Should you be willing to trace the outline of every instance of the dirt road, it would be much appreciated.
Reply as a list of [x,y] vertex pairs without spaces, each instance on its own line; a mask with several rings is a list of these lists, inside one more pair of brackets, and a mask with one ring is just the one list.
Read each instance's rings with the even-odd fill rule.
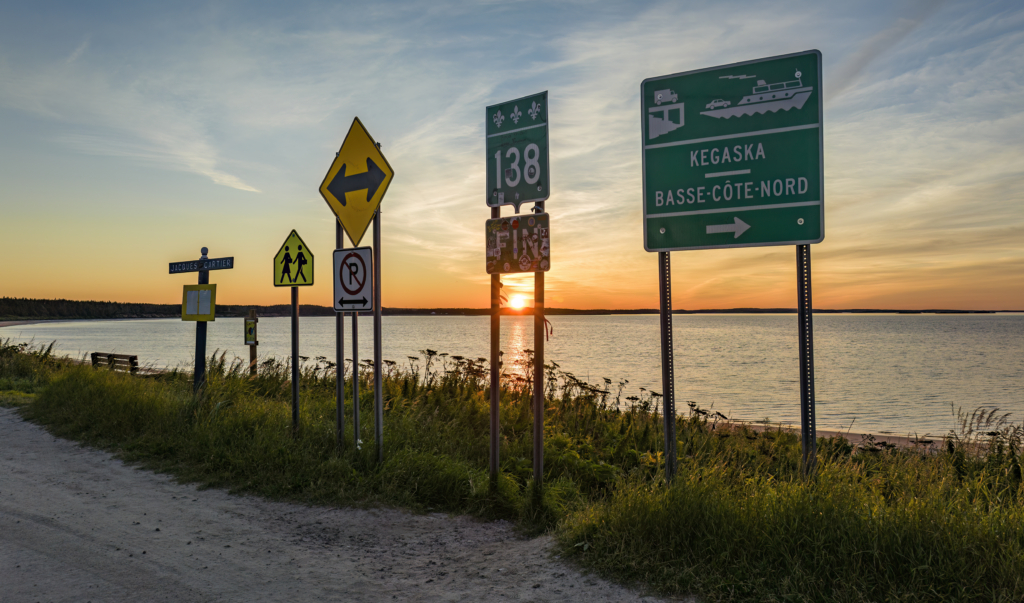
[[22,421],[13,410],[0,408],[0,602],[33,602],[264,601],[579,601],[587,603],[658,600],[583,574],[551,556],[549,538],[519,539],[508,524],[479,522],[468,518],[413,514],[392,510],[327,509],[272,502],[174,483],[170,478],[127,466],[107,454],[55,438],[36,425]]

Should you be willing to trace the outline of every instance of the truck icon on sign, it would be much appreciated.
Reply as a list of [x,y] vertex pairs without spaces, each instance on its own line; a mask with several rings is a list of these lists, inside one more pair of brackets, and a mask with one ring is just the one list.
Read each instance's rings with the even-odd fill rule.
[[678,99],[678,95],[668,88],[664,90],[659,90],[654,92],[655,105],[660,105],[664,102],[676,102]]

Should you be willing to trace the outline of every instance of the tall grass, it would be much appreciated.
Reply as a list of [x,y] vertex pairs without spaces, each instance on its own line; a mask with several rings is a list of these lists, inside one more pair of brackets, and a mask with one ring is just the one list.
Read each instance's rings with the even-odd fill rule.
[[20,411],[57,434],[112,449],[127,458],[187,480],[275,498],[330,505],[393,504],[421,511],[445,511],[516,520],[527,532],[553,530],[561,552],[602,573],[672,593],[696,593],[706,600],[892,601],[1019,601],[1024,599],[1024,493],[1021,477],[1022,430],[992,411],[958,414],[957,426],[935,452],[852,446],[843,438],[819,439],[819,470],[811,480],[800,477],[798,436],[781,430],[756,431],[730,424],[690,402],[688,415],[677,418],[679,471],[672,485],[663,481],[662,431],[656,391],[622,399],[625,381],[589,384],[551,364],[545,368],[545,488],[532,484],[532,438],[530,356],[504,376],[501,392],[501,478],[493,489],[488,478],[488,395],[486,362],[426,350],[403,366],[385,365],[385,462],[377,464],[373,440],[371,371],[363,371],[359,402],[364,419],[357,447],[351,419],[351,380],[347,384],[346,449],[338,450],[335,437],[334,365],[322,357],[302,365],[300,431],[291,435],[289,365],[270,359],[261,363],[258,378],[249,378],[246,365],[214,354],[204,393],[192,396],[190,375],[178,371],[145,379],[76,365],[40,349],[0,342],[0,388],[36,392],[36,399]]

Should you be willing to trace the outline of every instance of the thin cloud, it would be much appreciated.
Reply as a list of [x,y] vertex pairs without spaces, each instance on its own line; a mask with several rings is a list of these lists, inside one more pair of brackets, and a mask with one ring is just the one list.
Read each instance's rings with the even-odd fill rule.
[[[165,100],[145,93],[146,81],[141,78],[122,83],[89,65],[76,64],[71,70],[69,61],[64,64],[35,65],[16,71],[7,65],[0,64],[0,78],[11,84],[0,89],[0,104],[93,131],[89,134],[71,134],[61,137],[80,152],[160,163],[168,168],[203,175],[217,184],[249,192],[260,192],[256,188],[218,167],[219,157],[203,127],[194,117]],[[88,45],[88,39],[71,55],[76,61]]]
[[66,61],[66,64],[70,64],[78,60],[79,57],[86,51],[88,47],[91,39],[87,36],[83,41],[69,56]]
[[908,18],[898,18],[892,26],[876,34],[864,42],[857,51],[846,60],[828,79],[825,101],[830,102],[857,81],[868,65],[889,51],[923,23],[942,6],[943,0],[920,0],[912,5],[915,15]]

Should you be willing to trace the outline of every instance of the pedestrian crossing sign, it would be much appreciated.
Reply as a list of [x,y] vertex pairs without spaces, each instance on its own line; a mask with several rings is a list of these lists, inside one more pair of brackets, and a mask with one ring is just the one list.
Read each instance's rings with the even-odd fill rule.
[[295,230],[292,230],[276,255],[274,261],[274,286],[283,287],[310,286],[314,285],[314,268],[313,264],[314,258],[312,253]]

